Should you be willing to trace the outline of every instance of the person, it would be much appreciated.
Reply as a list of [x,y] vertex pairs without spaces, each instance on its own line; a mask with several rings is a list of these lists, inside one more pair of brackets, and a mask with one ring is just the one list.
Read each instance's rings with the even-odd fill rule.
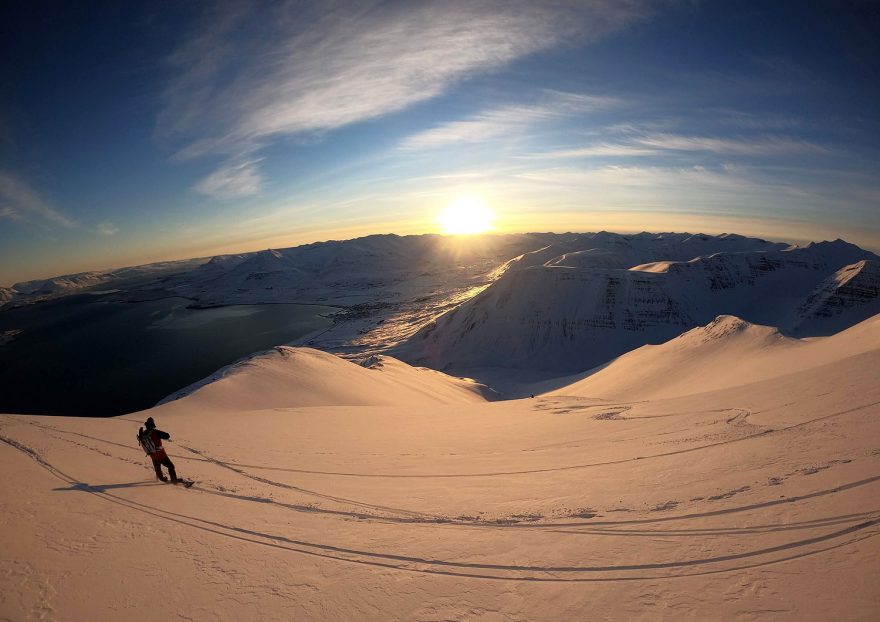
[[170,440],[169,434],[156,428],[153,418],[149,417],[142,428],[138,431],[138,441],[145,452],[152,460],[157,478],[161,481],[168,481],[168,479],[163,473],[161,467],[165,466],[168,470],[172,483],[176,483],[179,481],[177,477],[175,467],[162,446],[162,440]]

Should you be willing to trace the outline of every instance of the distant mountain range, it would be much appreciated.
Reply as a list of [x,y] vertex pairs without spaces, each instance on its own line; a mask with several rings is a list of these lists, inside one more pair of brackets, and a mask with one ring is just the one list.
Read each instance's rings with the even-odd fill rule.
[[326,350],[359,354],[387,351],[411,363],[446,370],[497,367],[570,372],[583,371],[643,345],[661,343],[726,313],[756,324],[778,327],[785,335],[804,337],[833,334],[880,312],[880,256],[840,240],[796,246],[730,234],[644,233],[629,235],[601,232],[578,234],[532,233],[470,237],[373,235],[352,240],[323,242],[294,247],[78,274],[16,284],[10,289],[0,289],[0,305],[15,306],[80,292],[109,293],[116,299],[132,301],[171,296],[186,297],[196,306],[274,303],[320,303],[343,308],[334,328],[307,343]]
[[483,292],[437,318],[391,352],[409,362],[442,370],[499,367],[570,372],[589,369],[645,344],[659,344],[725,313],[754,323],[777,327],[786,334],[803,337],[832,334],[880,312],[878,256],[841,240],[799,247],[781,245],[738,236],[624,235],[601,233],[578,235],[511,261],[503,275]]

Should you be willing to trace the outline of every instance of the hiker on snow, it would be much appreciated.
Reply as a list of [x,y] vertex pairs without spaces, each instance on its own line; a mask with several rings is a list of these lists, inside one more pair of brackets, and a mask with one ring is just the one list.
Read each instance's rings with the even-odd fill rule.
[[152,460],[157,478],[163,482],[169,480],[162,474],[161,465],[167,467],[172,483],[178,482],[174,465],[167,455],[162,445],[162,439],[170,440],[169,434],[156,428],[153,418],[151,417],[145,421],[144,427],[140,428],[137,438],[140,445],[146,453]]

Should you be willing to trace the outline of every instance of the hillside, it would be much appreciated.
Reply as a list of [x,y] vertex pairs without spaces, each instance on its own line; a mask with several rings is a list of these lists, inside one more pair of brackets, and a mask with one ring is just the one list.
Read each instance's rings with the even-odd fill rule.
[[[497,366],[533,370],[582,371],[601,364],[644,344],[660,344],[688,329],[707,323],[720,314],[735,315],[753,323],[777,326],[785,333],[800,336],[825,335],[858,323],[873,314],[878,307],[878,286],[872,270],[877,260],[873,254],[839,240],[801,247],[769,250],[713,253],[688,260],[660,260],[636,264],[647,255],[641,250],[632,254],[626,245],[615,260],[619,264],[631,263],[629,268],[610,267],[606,251],[567,251],[537,266],[525,258],[516,261],[491,287],[437,318],[391,352],[407,361],[440,369],[468,369]],[[541,259],[562,249],[544,249]],[[603,258],[596,268],[592,258],[596,255]]]
[[[878,609],[880,457],[880,317],[832,338],[799,342],[728,316],[656,348],[638,350],[575,386],[533,399],[486,403],[461,382],[385,359],[381,369],[368,369],[307,350],[281,350],[233,367],[187,397],[144,412],[112,419],[0,416],[0,468],[16,476],[0,479],[1,617],[153,621],[157,593],[164,613],[186,619],[337,620],[578,619],[664,618],[810,620],[871,619]],[[148,415],[173,437],[166,446],[180,473],[197,480],[190,491],[156,482],[133,436]],[[640,400],[618,381],[645,364],[654,375],[629,380],[649,383]],[[601,383],[624,399],[598,399],[588,383]],[[665,381],[680,397],[654,399]],[[785,368],[781,360],[805,363]]]
[[785,337],[775,328],[751,324],[733,316],[720,316],[706,326],[695,328],[661,345],[647,345],[623,355],[582,379],[550,393],[596,398],[637,400],[669,398],[718,390],[768,380],[814,368],[830,365],[880,349],[880,314],[831,337],[803,340]]
[[4,305],[11,300],[16,293],[14,289],[8,288],[0,287],[0,306]]
[[423,405],[483,402],[492,393],[487,388],[472,381],[451,377],[429,369],[415,368],[389,357],[372,357],[361,365],[314,349],[280,346],[271,351],[257,354],[220,370],[211,376],[166,398],[159,404],[170,404],[163,410],[180,411],[208,411],[213,413],[245,409],[306,407],[311,406],[372,406],[393,405],[401,402]]
[[847,327],[847,318],[856,312],[858,317],[870,317],[880,312],[880,261],[869,259],[862,260],[842,268],[828,278],[804,301],[799,310],[799,314],[803,319],[798,326],[799,330],[808,334],[832,334]]

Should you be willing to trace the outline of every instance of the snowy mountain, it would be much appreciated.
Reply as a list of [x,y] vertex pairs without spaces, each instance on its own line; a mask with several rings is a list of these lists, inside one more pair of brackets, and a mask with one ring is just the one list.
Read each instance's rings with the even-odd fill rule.
[[647,345],[627,353],[595,371],[587,372],[586,377],[557,390],[551,394],[633,400],[667,398],[719,390],[753,382],[760,382],[814,368],[830,365],[880,349],[880,315],[876,315],[848,329],[826,338],[803,340],[783,336],[777,328],[752,324],[733,316],[720,316],[707,325],[694,328],[661,345]]
[[160,291],[167,281],[190,271],[207,261],[203,257],[176,261],[159,262],[137,266],[106,270],[85,272],[15,283],[12,288],[17,293],[16,303],[27,304],[97,289],[105,290],[114,289],[124,293],[132,293],[136,290],[149,290]]
[[843,267],[824,281],[807,299],[797,311],[802,319],[797,327],[806,334],[831,334],[846,327],[852,317],[870,317],[880,312],[880,261],[868,259]]
[[[509,620],[628,619],[872,620],[878,609],[880,454],[880,316],[831,337],[797,340],[732,317],[721,317],[665,344],[637,350],[570,386],[530,399],[484,402],[471,384],[385,358],[368,369],[314,350],[283,348],[231,367],[187,396],[143,412],[109,419],[0,415],[0,470],[14,476],[0,478],[0,619],[155,620],[157,593],[168,616],[200,620]],[[148,416],[172,438],[164,444],[180,475],[196,480],[189,490],[158,482],[134,435]]]
[[17,292],[12,288],[8,288],[0,287],[0,306],[4,305],[11,300],[15,296]]
[[[437,236],[378,236],[339,243],[325,243],[279,251],[268,271],[263,265],[252,270],[243,263],[237,268],[242,274],[230,274],[226,279],[238,278],[238,283],[218,286],[222,281],[212,282],[206,292],[188,290],[185,294],[201,300],[234,300],[241,295],[243,299],[310,300],[339,304],[349,309],[345,316],[340,316],[334,329],[308,344],[338,352],[363,351],[383,352],[409,338],[441,314],[468,300],[503,275],[543,266],[622,269],[659,258],[687,261],[700,254],[781,251],[789,245],[730,234],[715,236],[684,233],[644,233],[629,235],[600,232],[580,234],[520,234],[501,236],[483,236],[450,252],[450,239]],[[340,278],[330,281],[331,269],[307,270],[306,275],[295,272],[309,263],[292,255],[340,253],[339,248],[356,256],[336,262]],[[374,248],[381,245],[388,263],[378,263],[357,246],[366,241]],[[679,334],[681,329],[661,332],[660,340]],[[269,290],[261,290],[259,283],[267,279],[272,281]],[[430,359],[410,359],[434,366]],[[634,347],[643,343],[637,340],[629,344]],[[357,274],[370,270],[358,280]]]
[[[0,415],[0,470],[15,476],[0,478],[0,619],[153,620],[158,593],[163,611],[182,619],[339,620],[539,620],[647,618],[817,620],[874,618],[878,607],[880,456],[880,315],[857,321],[877,305],[877,257],[841,241],[793,248],[732,236],[597,234],[500,237],[481,248],[442,252],[426,238],[368,240],[223,257],[133,284],[160,292],[195,293],[201,302],[318,296],[349,302],[350,324],[364,327],[363,340],[394,342],[380,332],[429,324],[398,349],[442,366],[461,361],[513,367],[582,370],[576,377],[554,379],[528,399],[503,401],[481,384],[379,355],[357,363],[311,348],[281,346],[234,363],[143,412],[108,419]],[[148,416],[172,437],[164,444],[180,475],[195,481],[190,489],[160,483],[134,437]],[[352,319],[366,304],[396,316],[379,324],[375,315]],[[793,338],[845,325],[847,329],[826,337]],[[351,339],[348,354],[370,349]],[[603,364],[583,373],[591,359]]]
[[686,261],[699,256],[705,256],[717,253],[782,250],[790,246],[783,243],[774,243],[755,238],[750,238],[734,234],[709,235],[684,233],[651,233],[645,232],[631,235],[619,234],[604,231],[596,233],[572,234],[559,234],[545,247],[518,257],[509,263],[508,269],[524,269],[541,265],[552,266],[556,265],[577,268],[627,268],[661,258],[672,261]]
[[247,253],[81,274],[16,284],[15,305],[86,291],[114,292],[113,300],[134,301],[181,295],[197,306],[274,303],[318,303],[340,307],[332,328],[299,344],[354,355],[389,351],[411,362],[439,369],[501,366],[565,372],[582,371],[646,343],[660,343],[725,313],[756,323],[775,326],[792,335],[822,335],[841,330],[877,312],[877,256],[840,240],[799,247],[731,234],[646,233],[627,235],[604,232],[592,233],[531,233],[460,238],[432,235],[407,236],[378,235]]
[[352,240],[323,242],[282,249],[270,249],[247,255],[220,256],[188,274],[186,280],[172,289],[180,295],[196,299],[202,305],[273,302],[330,302],[344,305],[398,302],[409,298],[415,292],[428,293],[457,277],[459,286],[468,286],[473,278],[480,278],[514,255],[539,247],[546,237],[539,234],[524,234],[512,236],[491,236],[464,242],[437,235],[403,236],[390,235],[369,236]]
[[469,380],[456,378],[428,369],[412,367],[389,357],[371,357],[363,366],[314,349],[280,346],[271,351],[257,354],[220,370],[211,376],[162,400],[159,405],[180,400],[184,408],[196,403],[199,409],[215,412],[244,409],[316,406],[345,406],[392,405],[402,402],[421,404],[482,402],[493,396],[488,388]]
[[337,306],[344,310],[335,319],[335,325],[318,339],[304,344],[335,351],[378,352],[405,339],[434,317],[472,295],[496,278],[498,268],[510,258],[547,245],[556,234],[513,234],[459,238],[435,235],[404,236],[377,235],[343,241],[331,241],[241,255],[216,257],[198,268],[162,284],[168,295],[183,296],[202,306],[272,303],[314,303]]
[[106,282],[110,278],[109,273],[95,272],[80,273],[46,279],[26,281],[13,284],[13,289],[25,295],[49,295],[69,292],[75,290],[96,286]]
[[[832,316],[835,328],[850,326],[870,315],[877,305],[877,288],[870,275],[877,256],[840,240],[787,248],[745,238],[680,237],[664,235],[655,241],[644,233],[637,236],[601,235],[601,247],[576,250],[576,244],[593,244],[592,239],[584,235],[558,248],[550,247],[511,261],[504,275],[483,292],[433,321],[392,352],[405,360],[441,370],[500,366],[536,370],[578,371],[594,367],[641,345],[663,342],[723,314],[735,315],[752,322],[780,327],[784,332],[801,336],[828,334],[830,325],[822,319]],[[689,248],[711,249],[713,253],[684,260],[653,257],[653,261],[642,262],[652,251],[680,257],[689,255]],[[825,280],[843,270],[834,283],[846,288],[848,274],[858,281],[835,298]],[[768,250],[713,252],[718,245],[734,243],[739,249],[751,244]]]

